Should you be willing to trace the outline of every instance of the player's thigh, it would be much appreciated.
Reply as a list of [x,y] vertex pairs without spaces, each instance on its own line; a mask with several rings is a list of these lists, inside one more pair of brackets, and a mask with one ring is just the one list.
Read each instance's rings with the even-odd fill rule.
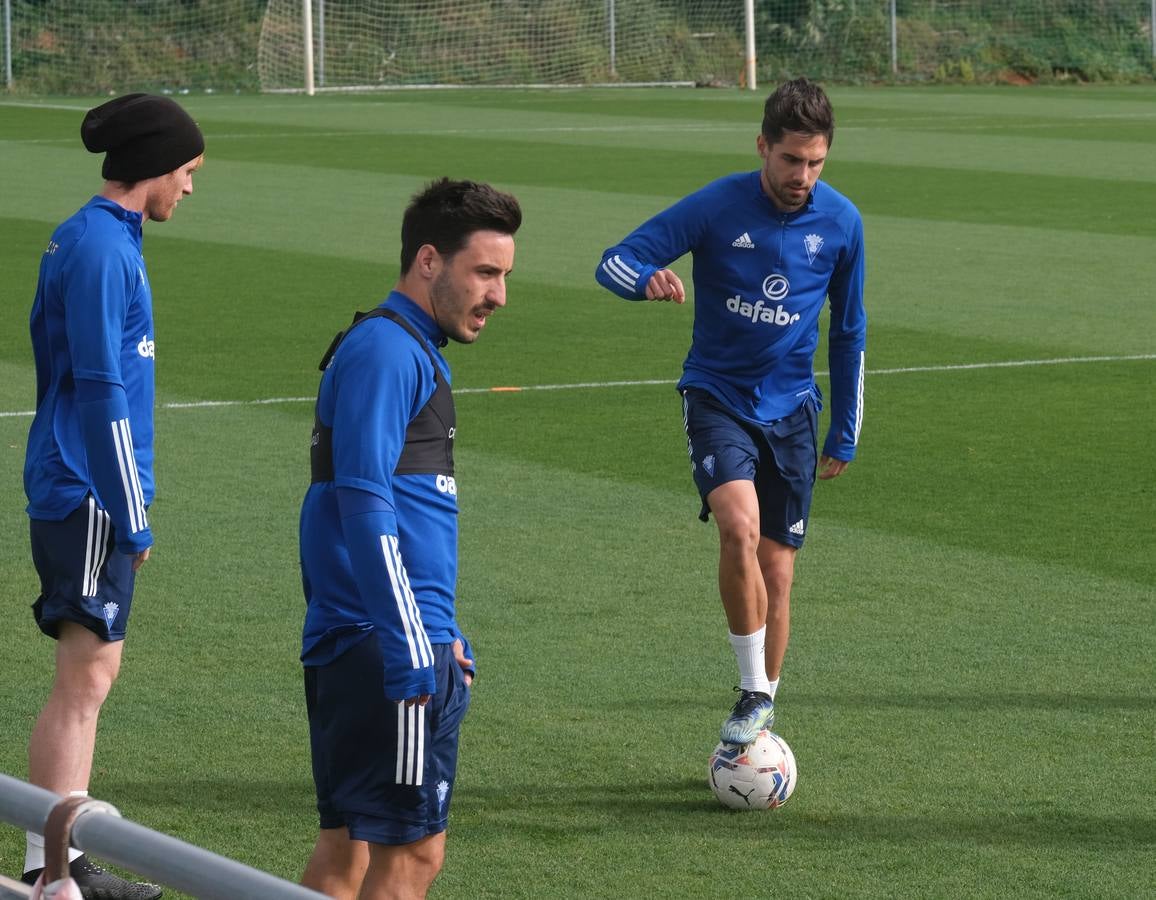
[[[718,513],[711,498],[720,487],[736,481],[753,482],[758,465],[759,447],[749,428],[732,414],[709,393],[695,388],[687,388],[683,395],[684,426],[687,434],[692,476],[703,502],[703,521],[709,512]],[[712,498],[720,504],[729,504],[732,498],[730,490]]]
[[73,700],[101,703],[118,675],[122,657],[123,641],[108,641],[76,622],[62,621],[59,626],[55,657],[55,687]]
[[61,622],[76,622],[104,641],[121,641],[125,636],[135,582],[131,556],[122,553],[115,548],[115,533],[107,515],[90,496],[62,521],[29,520],[32,558],[40,580],[41,591],[32,608],[41,631],[54,638],[59,637]]
[[742,479],[723,483],[708,494],[704,501],[714,516],[722,542],[739,542],[747,545],[747,551],[755,548],[759,540],[760,517],[759,500],[753,481]]

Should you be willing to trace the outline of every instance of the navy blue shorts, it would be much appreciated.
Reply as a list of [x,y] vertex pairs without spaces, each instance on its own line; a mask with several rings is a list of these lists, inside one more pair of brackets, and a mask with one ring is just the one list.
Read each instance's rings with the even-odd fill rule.
[[708,392],[688,387],[683,393],[684,418],[693,477],[702,499],[701,519],[707,522],[710,510],[706,498],[716,488],[729,481],[746,480],[754,483],[759,502],[761,535],[785,545],[798,548],[803,545],[817,468],[817,412],[814,402],[808,399],[796,412],[767,426],[753,424],[737,417]]
[[460,726],[469,704],[469,690],[449,644],[435,644],[436,693],[424,708],[390,700],[384,695],[382,660],[378,643],[372,633],[327,665],[305,668],[305,689],[320,828],[348,827],[351,838],[386,845],[406,844],[446,830],[456,770]]
[[108,642],[124,640],[131,606],[135,577],[132,567],[134,557],[116,550],[114,529],[106,512],[89,496],[62,521],[30,519],[30,530],[32,557],[41,582],[41,593],[33,605],[34,616],[41,632],[57,639],[61,621],[75,621]]

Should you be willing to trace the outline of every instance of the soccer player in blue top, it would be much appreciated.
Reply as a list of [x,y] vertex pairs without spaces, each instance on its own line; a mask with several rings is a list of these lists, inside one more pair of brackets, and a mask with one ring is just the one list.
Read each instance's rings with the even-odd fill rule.
[[449,341],[474,343],[490,316],[504,305],[521,215],[517,200],[482,183],[441,179],[414,196],[402,219],[401,278],[384,302],[336,337],[323,359],[311,450],[312,483],[304,499],[300,522],[300,552],[306,607],[302,654],[320,832],[302,883],[336,898],[424,897],[441,867],[456,769],[459,728],[467,708],[474,669],[470,647],[456,623],[457,493],[452,454],[456,427],[448,366],[439,349]]
[[[686,300],[684,285],[668,264],[691,252],[695,295],[693,337],[680,382],[692,473],[702,500],[702,520],[714,514],[720,540],[719,589],[740,674],[739,698],[719,731],[722,741],[745,745],[774,722],[774,699],[788,640],[790,599],[795,556],[806,534],[814,480],[838,477],[854,457],[862,424],[865,337],[863,228],[860,215],[851,202],[819,178],[833,139],[834,117],[828,98],[818,85],[799,78],[781,85],[767,100],[756,146],[762,161],[760,170],[723,177],[659,213],[605,253],[595,275],[600,284],[627,300]],[[830,301],[829,348],[832,420],[819,456],[816,418],[823,402],[813,371],[821,309]]]
[[[40,630],[57,640],[55,681],[32,733],[29,748],[29,781],[63,796],[88,791],[98,713],[118,673],[137,569],[148,559],[153,540],[147,513],[153,497],[154,336],[151,289],[142,253],[142,224],[170,219],[180,199],[193,192],[193,175],[203,162],[204,140],[198,127],[181,106],[167,97],[130,93],[88,111],[80,130],[87,150],[105,153],[102,191],[54,231],[42,256],[30,324],[36,372],[36,411],[30,430],[24,471],[33,558],[42,589],[33,609]],[[85,898],[156,898],[162,892],[153,885],[127,882],[99,869],[74,849],[70,869]],[[24,881],[34,883],[44,866],[43,837],[29,832]]]

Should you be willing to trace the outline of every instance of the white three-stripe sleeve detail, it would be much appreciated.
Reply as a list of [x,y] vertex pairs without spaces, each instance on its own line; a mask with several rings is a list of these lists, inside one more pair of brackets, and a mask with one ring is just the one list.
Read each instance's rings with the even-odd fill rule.
[[620,255],[615,255],[612,259],[607,262],[626,277],[636,282],[640,273],[634,270],[624,263]]
[[864,406],[865,364],[865,351],[860,351],[859,356],[859,368],[856,386],[856,402],[854,428],[854,443],[857,447],[863,418]]
[[380,537],[382,552],[389,576],[393,595],[409,649],[412,667],[416,669],[432,665],[433,655],[409,582],[399,551],[397,537],[383,533]]
[[616,256],[606,260],[603,264],[602,268],[611,279],[628,290],[636,291],[639,274],[621,262],[620,257]]
[[130,424],[128,419],[122,419],[126,445],[129,449],[129,459],[131,463],[129,469],[138,503],[138,515],[142,530],[148,527],[143,492],[139,479],[139,471],[135,463],[135,456],[132,450],[133,445],[132,441]]
[[406,570],[406,566],[402,564],[401,555],[401,547],[396,536],[392,539],[393,551],[393,558],[398,560],[398,570],[401,574],[401,584],[405,591],[406,602],[409,606],[409,611],[417,628],[417,649],[422,658],[422,665],[433,665],[433,649],[430,645],[429,635],[425,631],[425,625],[422,621],[422,611],[417,606],[417,599],[414,595],[414,589],[409,584],[409,574]]
[[148,525],[144,520],[144,512],[140,494],[140,490],[128,419],[114,420],[111,424],[115,451],[128,510],[130,531],[135,533],[142,531]]

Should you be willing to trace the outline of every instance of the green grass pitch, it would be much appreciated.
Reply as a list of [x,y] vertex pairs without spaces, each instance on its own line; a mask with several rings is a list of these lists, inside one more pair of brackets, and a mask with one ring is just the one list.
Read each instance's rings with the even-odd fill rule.
[[[724,173],[753,168],[762,95],[717,91],[404,92],[357,96],[186,96],[207,137],[208,161],[172,222],[146,226],[146,253],[156,297],[159,409],[155,554],[141,574],[121,678],[102,714],[92,792],[141,823],[294,880],[316,834],[297,648],[302,609],[295,545],[319,355],[354,309],[374,306],[396,278],[400,210],[422,182],[442,174],[488,180],[519,195],[526,211],[508,302],[474,347],[449,347],[458,395],[462,549],[459,616],[478,653],[481,673],[466,726],[447,860],[435,897],[1139,897],[1156,893],[1156,307],[1156,95],[1150,88],[832,89],[839,127],[824,176],[861,207],[868,241],[869,372],[860,456],[841,479],[818,485],[809,540],[799,559],[792,635],[776,724],[796,752],[801,780],[788,806],[768,814],[730,814],[713,801],[704,769],[736,675],[715,590],[715,532],[698,523],[674,383],[690,337],[691,305],[625,304],[592,280],[601,250],[677,197]],[[21,470],[34,386],[26,323],[40,254],[52,228],[100,188],[98,159],[82,151],[77,126],[94,99],[0,100],[0,610],[0,771],[24,778],[26,737],[47,691],[53,645],[36,633]],[[0,824],[0,871],[19,871],[23,835]]]

